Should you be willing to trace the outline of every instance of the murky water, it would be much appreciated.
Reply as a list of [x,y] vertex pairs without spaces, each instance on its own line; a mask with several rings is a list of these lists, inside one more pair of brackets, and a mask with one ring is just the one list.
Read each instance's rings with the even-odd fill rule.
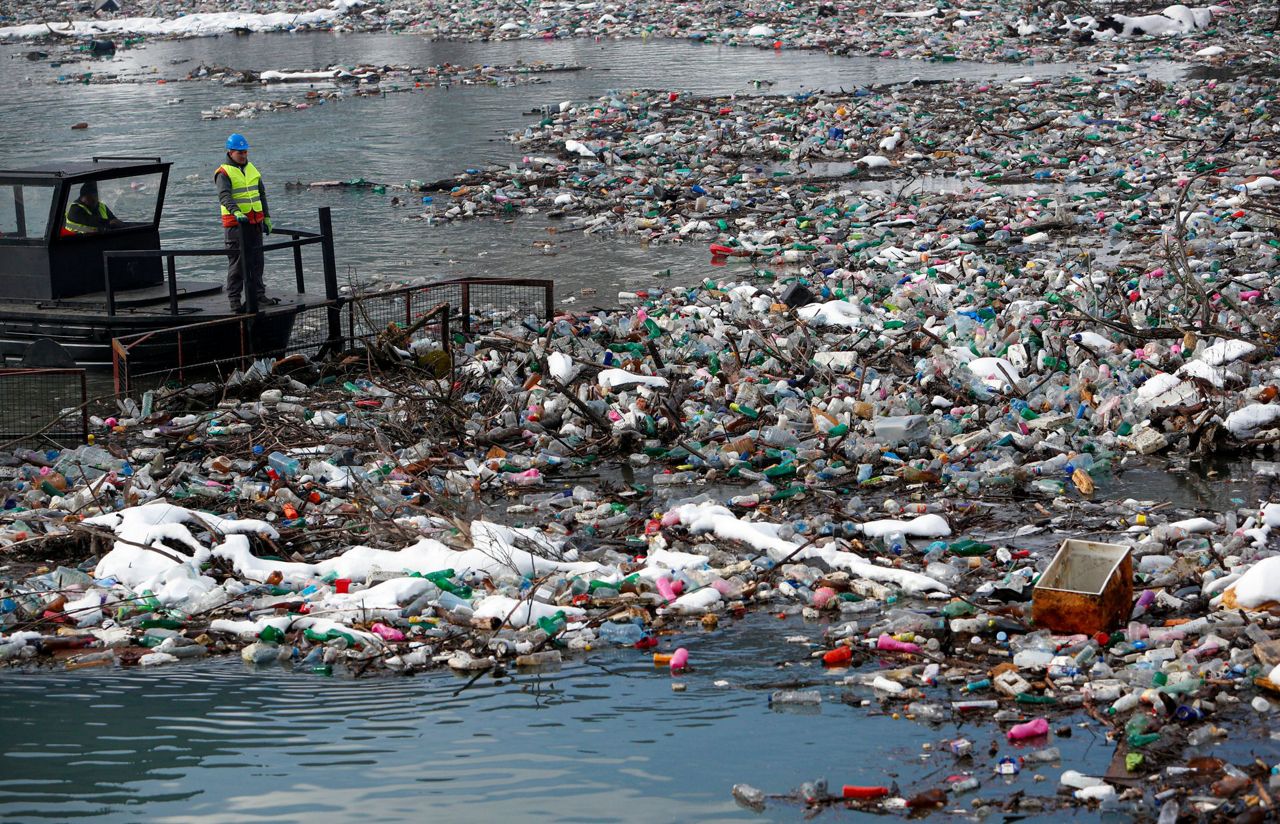
[[[597,650],[555,672],[484,676],[473,683],[447,672],[358,680],[252,668],[233,658],[151,671],[87,671],[37,675],[1,670],[0,819],[22,821],[92,817],[116,821],[347,821],[371,815],[381,820],[640,822],[802,820],[802,806],[776,799],[762,816],[734,805],[729,790],[742,781],[779,794],[824,775],[838,792],[842,784],[898,786],[910,796],[970,768],[947,753],[946,741],[966,736],[982,754],[993,745],[1014,758],[1044,744],[1015,747],[990,723],[917,724],[884,714],[867,687],[841,685],[845,670],[822,671],[805,646],[781,643],[786,634],[816,635],[821,626],[759,613],[709,634],[697,632],[664,641],[664,650],[678,643],[689,648],[694,669],[678,679],[688,690],[675,693],[666,670],[652,667],[647,654],[632,650]],[[978,770],[983,786],[953,807],[976,797],[1053,796],[1062,769],[1103,773],[1114,751],[1095,722],[1080,714],[1055,721],[1055,729],[1072,728],[1070,737],[1053,737],[1064,758],[1006,779]],[[1280,756],[1280,746],[1257,721],[1243,720],[1217,753],[1239,759],[1250,751],[1270,762]],[[815,686],[825,698],[821,706],[790,710],[768,705],[771,690]],[[1028,821],[1097,820],[1095,811],[1029,816]],[[823,819],[845,821],[871,818],[836,806]],[[934,689],[930,700],[962,697]]]
[[[688,691],[672,692],[670,675],[636,650],[597,651],[557,672],[481,678],[473,684],[447,672],[357,681],[251,668],[236,659],[173,667],[163,672],[81,672],[34,676],[0,671],[4,741],[0,748],[0,818],[11,821],[100,815],[113,820],[183,821],[342,820],[373,814],[380,820],[699,821],[761,820],[732,802],[730,788],[739,781],[782,792],[823,775],[835,784],[890,784],[925,789],[960,769],[952,757],[922,747],[964,735],[983,753],[999,731],[986,725],[921,725],[884,716],[877,705],[856,706],[871,690],[836,685],[839,675],[812,664],[807,647],[780,643],[784,634],[814,634],[816,625],[758,615],[712,634],[696,633],[677,639],[690,650],[695,669],[679,679]],[[1054,742],[1077,769],[1104,770],[1112,748],[1098,739],[1095,726]],[[771,689],[812,684],[822,689],[824,704],[805,712],[769,708]],[[1015,789],[1051,796],[1057,782],[1035,784],[1030,771],[1008,783],[985,774],[979,795],[1005,795]],[[763,820],[800,820],[801,806],[774,803]],[[1050,765],[1040,771],[1057,779]]]

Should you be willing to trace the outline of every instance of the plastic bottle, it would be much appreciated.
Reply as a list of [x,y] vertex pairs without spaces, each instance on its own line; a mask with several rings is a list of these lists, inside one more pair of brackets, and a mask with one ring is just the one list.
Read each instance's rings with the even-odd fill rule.
[[940,722],[946,720],[947,714],[944,708],[936,704],[920,702],[912,702],[906,706],[907,713],[916,719],[921,721]]
[[846,666],[852,659],[852,648],[846,645],[842,645],[828,651],[821,657],[825,666]]
[[1066,770],[1060,778],[1060,783],[1064,786],[1075,789],[1081,789],[1102,786],[1105,782],[1101,779],[1085,775],[1075,770]]
[[290,478],[296,476],[300,471],[301,465],[299,460],[288,456],[278,451],[272,451],[268,457],[268,465],[281,477]]
[[420,615],[425,608],[437,600],[441,592],[437,587],[431,586],[416,598],[408,604],[401,608],[400,613],[400,617],[405,618],[409,618]]
[[998,709],[999,703],[997,700],[985,699],[975,700],[953,701],[951,705],[953,710],[960,712],[969,712],[981,710],[993,710]]
[[917,653],[922,650],[917,644],[913,643],[899,641],[886,633],[882,633],[877,639],[875,646],[876,650],[884,651]]
[[543,480],[542,475],[539,469],[535,467],[516,473],[509,472],[503,473],[503,478],[506,482],[516,486],[524,487],[540,485]]
[[277,644],[284,640],[285,636],[284,632],[275,626],[267,625],[258,634],[258,638],[262,641],[268,643]]
[[1049,731],[1049,725],[1047,719],[1043,718],[1036,718],[1030,721],[1016,725],[1009,730],[1006,734],[1007,739],[1011,741],[1017,741],[1047,735]]
[[1192,730],[1188,735],[1187,739],[1189,744],[1194,747],[1202,746],[1221,734],[1221,729],[1210,724],[1206,724]]
[[1061,753],[1059,747],[1050,747],[1034,751],[1024,756],[1024,761],[1028,763],[1049,763],[1061,760]]
[[990,625],[989,620],[984,618],[956,618],[951,620],[949,626],[952,632],[959,635],[966,635],[979,633],[985,631]]
[[470,614],[472,611],[472,606],[469,601],[452,592],[446,591],[441,591],[436,601],[438,606],[451,613],[459,613]]
[[846,799],[869,800],[885,797],[890,794],[890,788],[882,786],[848,785],[842,785],[841,797]]
[[749,808],[757,810],[762,810],[765,805],[765,793],[761,790],[750,785],[744,784],[735,784],[732,788],[732,796],[739,803]]
[[516,666],[521,667],[535,667],[555,665],[559,665],[562,661],[562,655],[560,651],[555,649],[535,652],[522,655],[518,655],[515,659]]
[[820,780],[802,783],[795,794],[806,804],[812,805],[822,801],[828,798],[828,789],[826,779],[818,779]]
[[678,582],[673,582],[672,579],[666,576],[662,576],[655,581],[655,585],[663,599],[668,603],[676,600],[679,596],[677,589],[677,583],[682,588],[683,585]]
[[1125,728],[1126,740],[1130,747],[1137,749],[1159,740],[1159,733],[1146,733],[1150,720],[1150,716],[1140,714],[1132,717],[1126,724]]
[[626,623],[604,622],[597,630],[597,637],[599,641],[620,646],[633,646],[641,640],[645,634],[644,630],[638,623]]
[[906,688],[901,683],[885,677],[877,675],[872,681],[871,685],[875,690],[892,695],[898,694],[904,692]]
[[562,610],[558,610],[554,615],[539,618],[537,622],[538,627],[549,637],[554,637],[564,631],[567,625],[566,613]]
[[769,701],[770,705],[817,705],[822,703],[821,693],[817,690],[777,690],[770,694]]
[[380,622],[376,622],[371,626],[370,631],[374,634],[386,641],[394,642],[405,640],[405,634],[400,630]]
[[1109,710],[1111,714],[1121,714],[1132,710],[1138,707],[1141,702],[1141,694],[1138,692],[1131,692],[1122,696],[1113,703]]

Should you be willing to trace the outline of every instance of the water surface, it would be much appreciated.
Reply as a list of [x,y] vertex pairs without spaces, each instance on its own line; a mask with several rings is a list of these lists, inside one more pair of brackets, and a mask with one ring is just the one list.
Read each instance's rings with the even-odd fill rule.
[[[810,648],[782,642],[787,634],[819,635],[821,625],[759,614],[710,634],[695,630],[663,643],[688,647],[695,670],[679,678],[688,691],[673,692],[671,676],[635,649],[594,651],[559,672],[468,680],[444,670],[413,677],[331,678],[249,667],[236,658],[150,671],[0,672],[5,736],[0,748],[0,819],[20,821],[96,816],[111,820],[179,821],[348,820],[373,814],[380,820],[743,821],[762,819],[732,802],[731,785],[744,781],[778,794],[825,775],[832,783],[898,784],[911,792],[938,785],[962,766],[936,751],[950,738],[967,735],[983,753],[1000,732],[991,726],[914,724],[856,704],[871,690],[837,684],[847,671],[824,672],[809,659]],[[1077,769],[1104,770],[1112,749],[1097,739],[1096,727],[1055,742]],[[770,709],[768,694],[778,687],[813,684],[822,690],[825,703],[807,711]],[[1033,784],[1030,773],[1007,783],[990,775],[985,757],[980,795],[1005,795],[1017,789],[1047,796],[1055,784]],[[800,820],[804,811],[796,803],[776,802],[762,820]],[[826,814],[843,821],[856,816],[839,808]]]
[[[333,209],[340,272],[353,279],[489,274],[553,277],[568,293],[589,285],[603,291],[644,285],[657,270],[689,283],[711,272],[704,244],[655,250],[613,240],[557,238],[559,255],[547,256],[533,243],[548,238],[540,220],[474,220],[460,226],[430,226],[412,217],[423,209],[391,206],[391,197],[360,190],[284,190],[283,182],[363,178],[382,182],[437,181],[472,167],[518,162],[521,152],[506,137],[538,120],[529,110],[563,101],[592,101],[612,89],[665,88],[696,94],[781,93],[857,88],[912,80],[993,79],[1090,73],[1094,67],[1082,65],[997,65],[833,57],[818,53],[700,45],[680,40],[432,42],[413,35],[304,33],[233,36],[149,43],[109,59],[58,65],[24,60],[32,44],[0,45],[0,82],[13,91],[0,106],[0,166],[11,167],[97,155],[149,155],[173,161],[162,238],[169,247],[221,245],[212,175],[229,131],[244,131],[252,144],[251,157],[265,174],[276,224],[314,228],[318,206]],[[313,70],[335,65],[510,65],[539,62],[583,67],[583,71],[546,73],[543,84],[499,87],[459,85],[330,102],[309,110],[271,113],[246,120],[201,120],[201,111],[234,102],[301,98],[306,86],[226,87],[216,81],[176,82],[198,67]],[[53,79],[89,71],[137,81],[113,85],[51,85]],[[293,279],[287,261],[268,269],[268,281],[283,286]],[[1138,67],[1163,77],[1182,71],[1171,64],[1153,63]],[[218,267],[210,262],[202,270],[220,279]],[[71,131],[77,122],[88,122],[88,130]],[[54,48],[49,60],[67,56]]]

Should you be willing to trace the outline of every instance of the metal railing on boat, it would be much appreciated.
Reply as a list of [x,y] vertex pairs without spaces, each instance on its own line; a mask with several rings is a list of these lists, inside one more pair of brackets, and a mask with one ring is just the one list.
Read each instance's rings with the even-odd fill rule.
[[[269,242],[262,245],[263,254],[281,250],[292,250],[296,287],[298,294],[306,294],[306,283],[302,252],[305,246],[319,245],[321,250],[323,275],[326,299],[337,300],[338,290],[331,213],[329,206],[318,209],[319,221],[319,232],[285,228],[276,229],[272,234],[289,236],[290,240]],[[170,315],[178,316],[181,297],[177,280],[177,257],[226,257],[229,251],[224,247],[213,249],[171,249],[117,250],[103,251],[104,281],[107,315],[113,317],[118,313],[117,290],[112,278],[112,263],[121,260],[159,258],[164,260]],[[241,254],[240,261],[242,282],[246,284],[246,309],[250,314],[258,310],[255,292],[247,287],[249,256]],[[245,226],[236,227],[240,233],[240,249],[246,248]],[[333,323],[337,325],[336,314]]]

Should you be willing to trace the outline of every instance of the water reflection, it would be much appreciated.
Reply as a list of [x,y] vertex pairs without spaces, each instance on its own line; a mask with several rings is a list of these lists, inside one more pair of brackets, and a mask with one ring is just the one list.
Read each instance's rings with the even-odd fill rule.
[[[709,635],[696,630],[663,643],[689,647],[694,669],[680,678],[688,691],[673,692],[670,675],[636,650],[598,650],[556,672],[482,678],[472,684],[447,672],[356,681],[294,674],[278,667],[253,671],[238,660],[220,660],[153,671],[0,672],[5,735],[0,752],[0,819],[22,821],[97,816],[115,820],[189,821],[342,820],[375,815],[381,820],[493,820],[513,816],[536,821],[749,821],[758,817],[733,805],[728,790],[742,781],[779,793],[820,776],[842,783],[928,788],[958,768],[939,742],[966,735],[982,753],[992,744],[1009,749],[997,727],[965,721],[931,726],[895,720],[860,686],[842,683],[848,671],[824,671],[810,656],[811,647],[784,642],[790,635],[818,636],[822,626],[758,613]],[[1081,715],[1061,722],[1079,725],[1071,738],[1054,738],[1071,767],[1095,775],[1105,770],[1112,752],[1096,726]],[[817,684],[825,699],[817,714],[772,711],[767,700],[770,689]],[[983,796],[1052,795],[1056,782],[1034,782],[1035,769],[999,783],[979,765]],[[767,820],[801,820],[800,807],[773,802]],[[1275,761],[1275,744],[1254,735],[1247,746],[1272,747],[1263,757]],[[954,698],[945,687],[928,690],[930,701]],[[1053,779],[1062,767],[1053,764],[1038,771]],[[899,662],[869,663],[867,671]]]
[[[752,815],[733,806],[727,790],[740,780],[782,790],[823,772],[869,781],[884,770],[858,762],[875,738],[861,736],[867,730],[893,731],[904,754],[937,734],[928,728],[902,725],[838,703],[832,677],[811,666],[805,647],[782,645],[779,634],[800,630],[799,621],[756,616],[716,634],[685,637],[698,668],[684,676],[688,692],[672,692],[669,675],[634,650],[601,651],[556,673],[482,679],[465,691],[450,673],[359,681],[316,678],[275,669],[252,671],[234,659],[151,672],[3,673],[5,741],[0,757],[0,817],[17,820],[98,815],[166,821],[356,816],[376,810],[380,819],[421,819],[422,810],[486,821],[508,814],[544,820],[748,820]],[[776,665],[784,660],[825,683],[830,700],[821,718],[772,713],[765,690],[747,688],[777,681]],[[893,772],[917,776],[921,770],[906,760]],[[777,817],[799,817],[799,809],[779,808]]]

